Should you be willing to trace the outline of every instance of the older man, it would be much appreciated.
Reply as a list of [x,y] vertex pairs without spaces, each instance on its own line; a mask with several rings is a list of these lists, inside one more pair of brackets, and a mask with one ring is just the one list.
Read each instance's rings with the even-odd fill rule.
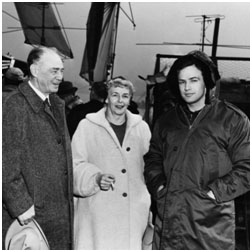
[[27,225],[33,217],[39,223],[47,238],[51,249],[72,249],[72,163],[70,147],[70,141],[67,129],[63,101],[55,94],[63,77],[63,63],[57,51],[52,48],[39,47],[32,50],[28,57],[29,79],[20,85],[17,91],[15,91],[6,96],[3,101],[3,175],[3,206],[2,210],[3,232],[3,242],[7,229],[16,217],[22,225]]

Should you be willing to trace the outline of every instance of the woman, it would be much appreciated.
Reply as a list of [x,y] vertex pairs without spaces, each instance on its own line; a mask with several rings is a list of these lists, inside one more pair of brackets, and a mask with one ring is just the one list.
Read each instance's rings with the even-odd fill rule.
[[148,222],[150,203],[150,196],[148,192],[144,181],[143,172],[144,164],[143,159],[143,155],[148,151],[151,134],[148,126],[139,115],[135,115],[127,110],[133,93],[133,85],[130,81],[119,78],[108,82],[108,96],[106,100],[106,106],[98,112],[87,115],[85,119],[80,122],[74,135],[72,141],[72,145],[74,169],[75,217],[75,249],[100,249],[104,250],[111,249],[142,249],[142,238]]

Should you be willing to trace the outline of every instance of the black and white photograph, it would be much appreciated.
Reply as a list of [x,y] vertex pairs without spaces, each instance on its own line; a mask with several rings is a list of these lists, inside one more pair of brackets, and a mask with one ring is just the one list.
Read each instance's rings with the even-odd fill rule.
[[2,250],[250,250],[250,1],[236,2],[172,1],[148,2],[78,2],[15,2],[5,1],[1,3],[2,9],[2,191]]

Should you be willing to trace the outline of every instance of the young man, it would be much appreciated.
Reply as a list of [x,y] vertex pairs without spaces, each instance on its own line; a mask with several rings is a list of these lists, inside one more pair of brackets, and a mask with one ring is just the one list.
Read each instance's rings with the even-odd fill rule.
[[219,100],[214,97],[212,91],[219,76],[217,69],[207,55],[199,51],[195,51],[181,57],[175,61],[168,75],[167,81],[180,103],[172,108],[156,122],[149,150],[145,157],[145,177],[148,189],[156,201],[157,207],[157,214],[155,222],[155,229],[153,249],[184,249],[188,250],[205,249],[235,249],[235,218],[234,199],[249,190],[250,154],[250,130],[249,121],[245,114],[231,104]]
[[50,249],[72,249],[72,222],[73,204],[72,181],[72,165],[70,139],[68,133],[65,117],[64,104],[62,100],[55,94],[63,77],[63,63],[58,53],[52,48],[39,47],[33,49],[28,56],[29,79],[20,85],[17,90],[7,95],[3,101],[3,169],[2,173],[3,203],[2,213],[3,229],[3,242],[7,229],[16,217],[21,225],[27,225],[33,217],[40,225],[49,243]]
[[145,184],[143,174],[144,165],[143,156],[148,150],[151,133],[148,126],[139,115],[135,115],[127,110],[133,91],[133,86],[131,82],[127,80],[117,79],[108,82],[108,96],[105,102],[107,106],[95,113],[88,114],[79,124],[72,139],[73,160],[74,168],[74,192],[76,196],[75,213],[75,244],[74,249],[95,250],[93,249],[112,250],[134,249],[138,250],[142,248],[142,240],[144,232],[147,226],[150,206],[150,197]]

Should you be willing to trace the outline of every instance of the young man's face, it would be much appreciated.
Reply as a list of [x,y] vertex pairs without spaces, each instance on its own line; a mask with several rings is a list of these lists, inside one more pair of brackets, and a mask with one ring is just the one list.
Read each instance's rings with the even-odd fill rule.
[[63,69],[64,71],[63,63],[60,57],[56,53],[52,52],[47,52],[41,56],[40,60],[36,63],[37,73],[38,87],[41,92],[45,94],[55,93],[58,91],[59,85],[62,80],[63,76]]
[[111,87],[108,92],[108,96],[107,98],[108,108],[112,114],[117,115],[121,115],[125,114],[126,110],[130,103],[130,99],[131,97],[129,89],[124,87]]
[[204,107],[205,103],[205,99],[206,89],[202,73],[195,65],[191,65],[191,66],[186,67],[179,71],[178,77],[180,93],[183,99],[193,111],[199,110]]

